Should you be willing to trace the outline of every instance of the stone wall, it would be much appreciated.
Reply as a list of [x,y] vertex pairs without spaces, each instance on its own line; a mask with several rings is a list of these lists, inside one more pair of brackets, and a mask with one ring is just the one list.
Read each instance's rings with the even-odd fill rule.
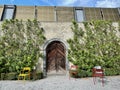
[[36,17],[38,21],[55,21],[55,16],[54,7],[42,6],[44,7],[36,7]]
[[2,15],[3,10],[3,6],[0,6],[0,20]]
[[65,41],[67,40],[65,39],[68,39],[72,37],[73,35],[71,28],[71,24],[73,23],[69,23],[65,22],[67,23],[59,22],[42,22],[41,25],[45,31],[45,35],[48,41],[49,40],[53,38],[59,38]]
[[[72,22],[41,22],[39,23],[41,26],[45,31],[45,33],[46,41],[42,47],[42,51],[41,51],[44,55],[44,60],[42,60],[40,59],[38,63],[38,64],[41,63],[41,69],[43,70],[44,74],[45,77],[46,75],[46,49],[47,45],[48,45],[53,41],[59,41],[63,43],[65,47],[66,51],[66,70],[70,69],[69,68],[69,64],[70,64],[68,59],[67,56],[69,47],[69,43],[68,45],[67,40],[73,37],[73,33],[71,28],[72,26]],[[84,25],[81,23],[79,23],[79,26],[84,29]],[[38,68],[39,71],[40,68]],[[37,66],[39,67],[39,65]]]
[[[48,21],[52,22],[56,21],[61,22],[61,21],[68,22],[72,22],[70,21],[74,20],[74,8],[72,7],[60,7],[46,6],[17,6],[16,9],[15,19],[19,19],[20,20],[22,19],[23,21],[27,21],[27,19],[28,19],[32,20],[36,18],[38,21],[43,21],[41,22],[46,21],[48,22]],[[0,12],[2,12],[1,10]]]
[[[36,17],[35,16],[34,11],[35,13],[34,8],[33,6],[17,6],[16,10],[15,19],[26,21],[29,19],[32,20]],[[23,20],[23,18],[24,18],[24,19]]]
[[[45,48],[46,50],[47,45],[50,45],[48,44],[55,40],[57,40],[61,42],[65,45],[66,51],[66,68],[69,64],[69,61],[67,57],[69,46],[67,42],[67,40],[73,37],[73,33],[71,28],[72,26],[72,22],[39,22],[39,25],[44,29],[45,33],[44,32],[46,39],[46,40],[44,44],[43,45],[42,47],[41,45],[41,51],[44,55],[45,56],[44,59],[39,59],[37,66],[38,71],[39,70],[43,70],[44,72],[44,76],[46,75],[45,66],[46,68],[45,62],[46,64],[46,53]],[[78,23],[80,27],[84,29],[85,30],[83,23]],[[113,23],[113,24],[116,28],[117,30],[118,28],[118,23]],[[0,25],[1,25],[2,22],[0,22]],[[1,31],[1,27],[0,27],[0,31]],[[120,35],[119,33],[118,35]]]

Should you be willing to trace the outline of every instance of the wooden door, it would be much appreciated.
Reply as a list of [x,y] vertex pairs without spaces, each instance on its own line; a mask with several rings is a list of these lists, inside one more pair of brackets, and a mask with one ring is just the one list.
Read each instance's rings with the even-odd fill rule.
[[47,69],[47,72],[55,71],[58,72],[62,70],[65,70],[66,67],[65,66],[66,61],[65,60],[65,49],[63,45],[64,44],[58,41],[53,41],[55,42],[50,43],[46,49],[47,58],[46,63],[47,67],[46,65]]

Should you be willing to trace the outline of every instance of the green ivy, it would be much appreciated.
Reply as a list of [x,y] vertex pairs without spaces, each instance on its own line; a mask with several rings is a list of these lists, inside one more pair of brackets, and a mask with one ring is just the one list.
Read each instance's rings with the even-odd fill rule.
[[42,59],[42,53],[40,53],[40,46],[44,43],[45,39],[44,34],[44,30],[42,29],[41,28],[38,21],[34,20],[33,21],[29,20],[26,22],[20,21],[16,19],[17,20],[5,20],[2,24],[2,28],[1,32],[2,34],[0,38],[0,68],[0,73],[5,72],[19,72],[23,67],[28,66],[32,68],[36,65],[36,63],[41,56]]
[[[108,68],[116,71],[117,68],[120,68],[120,37],[116,34],[119,32],[120,28],[120,22],[119,25],[119,30],[115,30],[117,29],[113,26],[112,22],[108,21],[97,21],[85,22],[83,23],[85,28],[85,30],[84,30],[81,28],[79,26],[74,20],[73,22],[72,30],[74,34],[74,35],[72,39],[68,39],[67,41],[69,44],[70,48],[68,52],[68,59],[74,64],[79,66],[79,71],[85,71],[89,73],[90,73],[92,68],[95,66],[99,65],[106,69]],[[90,76],[88,75],[87,75],[85,76]]]

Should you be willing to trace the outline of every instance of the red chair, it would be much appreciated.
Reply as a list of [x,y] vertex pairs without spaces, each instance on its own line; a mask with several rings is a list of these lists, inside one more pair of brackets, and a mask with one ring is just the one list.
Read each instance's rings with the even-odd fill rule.
[[100,69],[94,68],[92,70],[93,81],[95,85],[96,79],[96,77],[98,77],[102,78],[102,86],[104,86],[104,78],[103,80],[104,76],[104,72],[103,69],[98,68]]
[[71,65],[69,72],[69,80],[70,78],[70,77],[74,75],[75,76],[77,76],[78,72],[77,69],[78,71],[78,66],[74,65]]

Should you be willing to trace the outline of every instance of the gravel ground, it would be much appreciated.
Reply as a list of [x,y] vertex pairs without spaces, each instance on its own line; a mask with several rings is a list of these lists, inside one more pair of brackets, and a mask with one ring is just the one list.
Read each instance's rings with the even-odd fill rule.
[[105,77],[105,82],[103,87],[100,79],[101,78],[97,78],[96,80],[96,84],[94,86],[93,79],[94,78],[80,78],[78,79],[70,78],[70,81],[68,76],[50,76],[48,77],[40,80],[32,81],[23,81],[21,80],[17,81],[19,80],[15,81],[0,81],[0,90],[120,90],[120,76],[113,76]]

